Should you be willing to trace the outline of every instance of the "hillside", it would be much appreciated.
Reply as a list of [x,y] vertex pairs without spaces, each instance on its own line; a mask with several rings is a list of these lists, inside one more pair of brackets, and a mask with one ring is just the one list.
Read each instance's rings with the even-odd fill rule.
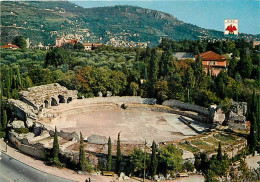
[[[66,1],[51,1],[47,2],[41,1],[30,2],[26,1],[22,2],[1,2],[1,23],[2,27],[1,31],[2,35],[2,43],[12,40],[13,36],[22,35],[30,38],[32,44],[37,44],[41,42],[46,45],[49,44],[54,44],[55,37],[71,34],[72,37],[76,35],[82,42],[100,42],[105,43],[111,39],[138,42],[148,42],[152,46],[157,45],[161,37],[168,37],[175,40],[188,39],[195,40],[201,37],[206,38],[223,38],[223,32],[219,31],[204,29],[197,26],[180,21],[173,16],[169,14],[153,10],[130,6],[120,6],[93,8],[83,8]],[[241,34],[240,36],[245,36],[245,34]]]

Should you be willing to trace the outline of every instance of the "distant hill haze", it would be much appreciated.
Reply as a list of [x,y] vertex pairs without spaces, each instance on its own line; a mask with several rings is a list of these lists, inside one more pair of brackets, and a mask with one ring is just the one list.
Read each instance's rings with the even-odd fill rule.
[[[1,2],[1,24],[2,44],[11,41],[14,36],[21,35],[30,39],[33,45],[37,45],[41,42],[45,45],[49,44],[54,45],[56,37],[68,35],[66,36],[78,39],[83,42],[96,42],[105,43],[117,40],[131,42],[146,42],[151,46],[155,46],[159,43],[160,39],[166,37],[175,40],[181,40],[185,39],[192,40],[197,40],[201,38],[205,38],[220,39],[224,38],[223,32],[201,28],[195,25],[185,23],[180,21],[170,14],[148,9],[132,6],[120,6],[93,8],[84,8],[66,1],[50,1],[46,2],[42,1],[20,1],[18,2]],[[240,34],[240,37],[253,38],[258,36],[244,34]]]

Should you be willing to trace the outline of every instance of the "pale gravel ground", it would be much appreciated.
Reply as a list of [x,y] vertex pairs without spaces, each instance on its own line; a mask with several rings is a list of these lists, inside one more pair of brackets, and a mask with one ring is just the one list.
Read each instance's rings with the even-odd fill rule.
[[[65,116],[67,118],[61,121],[57,121],[55,125],[59,128],[63,130],[72,132],[74,131],[81,132],[85,138],[94,134],[108,137],[110,136],[112,140],[117,140],[117,134],[121,131],[121,140],[136,143],[142,143],[145,139],[158,142],[169,141],[174,141],[183,139],[188,137],[180,133],[186,130],[192,130],[178,120],[179,115],[175,115],[166,113],[161,113],[150,111],[121,110],[114,110],[92,111],[83,113],[73,114]],[[169,125],[166,119],[163,117],[170,116],[166,118],[175,123],[173,125]]]
[[121,140],[133,143],[143,143],[145,139],[152,143],[153,139],[157,142],[170,141],[178,141],[189,137],[193,135],[197,135],[196,133],[178,119],[179,115],[152,111],[136,110],[124,110],[120,109],[114,104],[88,104],[84,105],[84,103],[77,100],[69,104],[61,104],[58,106],[51,108],[50,111],[59,115],[59,118],[52,118],[51,122],[43,122],[53,127],[56,126],[60,129],[71,132],[73,131],[82,132],[84,138],[95,134],[108,137],[110,136],[112,140],[116,140],[118,132],[121,132]]

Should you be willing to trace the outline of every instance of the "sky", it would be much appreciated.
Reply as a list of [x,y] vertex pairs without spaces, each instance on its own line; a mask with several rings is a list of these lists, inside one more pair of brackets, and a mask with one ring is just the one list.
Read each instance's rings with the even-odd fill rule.
[[117,0],[93,0],[83,1],[85,0],[78,1],[68,0],[85,8],[98,7],[110,6],[119,5],[131,5],[160,11],[172,14],[174,16],[178,19],[186,23],[190,23],[199,26],[203,28],[212,29],[222,31],[224,30],[224,19],[238,19],[239,23],[238,27],[239,32],[253,34],[260,34],[260,0],[174,0],[170,1],[158,0],[127,0],[123,1]]

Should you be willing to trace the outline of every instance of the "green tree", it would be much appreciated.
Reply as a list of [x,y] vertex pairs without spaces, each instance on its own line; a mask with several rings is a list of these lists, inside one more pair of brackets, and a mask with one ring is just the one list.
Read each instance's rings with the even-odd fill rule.
[[15,74],[14,78],[16,83],[16,88],[20,89],[21,91],[22,87],[22,82],[20,74],[20,68],[17,66],[16,66],[12,69],[14,69],[14,76]]
[[195,104],[197,104],[201,106],[206,107],[210,106],[212,104],[216,103],[218,100],[217,96],[214,94],[216,93],[214,93],[209,90],[204,90],[204,89],[202,90],[196,90],[194,94],[193,99],[195,102]]
[[79,51],[83,51],[85,48],[83,44],[79,42],[78,41],[75,45],[74,43],[74,49]]
[[224,44],[223,48],[225,53],[230,53],[234,51],[235,47],[235,42],[231,41],[225,41]]
[[126,77],[124,73],[120,71],[112,71],[110,79],[110,87],[111,91],[115,94],[113,95],[118,95],[119,93],[123,93],[127,84],[127,82]]
[[6,129],[7,125],[7,115],[6,110],[3,110],[3,113],[2,120],[3,118],[2,122],[2,126],[4,130]]
[[149,64],[149,80],[153,83],[155,83],[157,81],[159,69],[159,54],[156,49],[153,49],[151,54],[151,58]]
[[199,53],[198,56],[195,61],[194,66],[194,75],[196,75],[196,85],[197,85],[201,82],[203,71],[202,65],[202,61]]
[[235,77],[236,69],[238,63],[238,59],[236,57],[232,56],[233,57],[229,60],[228,71],[228,75],[233,78]]
[[209,161],[205,152],[201,152],[201,153],[195,155],[195,161],[194,165],[197,171],[201,172],[205,174],[206,171],[209,167]]
[[35,85],[39,85],[52,83],[51,78],[51,71],[48,69],[34,68],[36,69],[33,69],[29,70],[28,75],[33,83]]
[[155,97],[154,86],[157,80],[159,71],[159,54],[156,49],[153,49],[151,53],[151,57],[149,62],[148,81],[149,79],[148,85],[148,89],[147,87],[148,91],[149,97]]
[[26,49],[27,47],[27,43],[25,38],[21,36],[17,36],[17,38],[16,36],[12,42],[12,43],[16,45],[21,49]]
[[215,172],[209,169],[205,172],[205,176],[204,174],[205,178],[205,182],[218,182],[218,180],[216,178],[216,174],[214,173]]
[[258,136],[258,142],[260,139],[260,95],[257,95],[257,100],[256,105],[257,103],[256,108],[256,121],[258,125],[257,124]]
[[152,148],[151,163],[151,173],[152,177],[156,175],[158,165],[157,150],[156,144],[154,140],[152,144]]
[[120,131],[118,134],[117,147],[116,162],[116,170],[117,174],[120,174],[121,170],[121,165],[122,157],[121,153],[120,138]]
[[[104,94],[107,90],[109,88],[113,89],[114,93],[118,93],[122,90],[123,90],[126,83],[126,79],[124,75],[122,75],[122,72],[115,71],[113,75],[117,76],[113,79],[109,79],[111,78],[111,71],[104,68],[103,67],[97,68],[91,66],[87,66],[79,70],[76,76],[76,81],[80,91],[84,93],[85,92],[96,93],[101,92]],[[120,83],[121,84],[123,85],[121,87]],[[119,84],[116,82],[117,80]]]
[[252,60],[250,55],[247,50],[244,50],[243,53],[243,57],[242,55],[238,63],[237,68],[238,71],[243,78],[250,78],[253,68]]
[[182,155],[180,150],[173,145],[168,145],[166,146],[161,148],[159,152],[159,160],[158,169],[161,173],[165,174],[167,173],[172,174],[176,172],[181,171],[182,167]]
[[217,94],[220,98],[224,99],[226,95],[226,86],[228,83],[228,77],[225,71],[221,70],[216,79],[216,88],[218,88],[217,90]]
[[188,103],[190,99],[190,89],[194,88],[195,84],[195,82],[196,78],[195,78],[193,69],[190,67],[189,67],[186,72],[185,75],[185,84],[184,84],[187,89],[187,99]]
[[74,49],[74,45],[71,43],[66,43],[62,45],[62,49],[63,48],[66,50],[73,50]]
[[33,86],[33,83],[30,77],[28,76],[24,77],[22,79],[22,87],[25,89]]
[[111,139],[109,136],[108,143],[108,148],[107,163],[107,170],[110,171],[112,170],[112,153],[111,149],[112,145],[111,143]]
[[227,77],[227,84],[225,85],[225,89],[224,89],[226,93],[225,94],[227,97],[232,98],[232,99],[237,101],[238,99],[238,97],[240,93],[241,87],[241,83],[237,82],[232,78],[231,77]]
[[253,113],[253,117],[250,124],[250,133],[248,139],[249,151],[254,154],[256,149],[257,141],[257,129],[256,118],[255,113]]
[[131,153],[129,157],[130,157],[130,161],[131,171],[132,173],[137,175],[142,174],[143,170],[147,167],[147,163],[148,163],[146,160],[146,166],[144,166],[145,154],[141,149],[137,149],[135,148]]
[[70,57],[69,51],[64,49],[63,47],[56,47],[47,52],[45,60],[45,66],[52,65],[56,67],[58,67],[60,65],[67,63],[69,63]]
[[57,167],[61,167],[63,166],[59,159],[59,150],[58,135],[56,125],[55,127],[54,138],[53,142],[53,146],[52,151],[50,159],[49,157],[47,162],[48,163]]
[[194,166],[192,162],[190,161],[186,161],[183,165],[184,169],[188,172],[193,172],[195,167]]
[[85,171],[86,171],[86,162],[85,151],[84,147],[85,148],[83,137],[81,131],[80,134],[80,139],[79,154],[79,166],[80,170]]
[[169,90],[167,81],[163,80],[159,80],[161,81],[157,81],[154,86],[157,94],[156,97],[157,98],[159,103],[161,103],[168,98],[168,94]]
[[139,85],[137,83],[133,82],[131,82],[130,85],[130,89],[131,95],[136,96],[137,96],[137,91],[139,91]]
[[58,136],[57,129],[55,125],[55,130],[53,144],[53,156],[54,160],[59,160],[58,156],[59,154],[59,149]]
[[161,57],[159,74],[164,78],[167,76],[167,77],[171,77],[174,72],[175,68],[174,63],[174,58],[172,53],[169,48],[167,49],[163,52],[163,53]]
[[218,151],[217,156],[217,160],[221,161],[222,159],[222,153],[221,142],[219,142]]

